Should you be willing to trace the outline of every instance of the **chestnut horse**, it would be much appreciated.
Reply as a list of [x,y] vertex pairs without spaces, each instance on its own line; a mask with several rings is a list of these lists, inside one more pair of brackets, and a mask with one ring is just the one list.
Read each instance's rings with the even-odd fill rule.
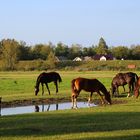
[[110,95],[106,88],[105,87],[101,82],[96,79],[88,79],[79,77],[79,78],[74,79],[71,81],[72,97],[72,108],[77,108],[77,98],[81,91],[82,90],[87,91],[85,92],[90,92],[89,101],[88,99],[88,103],[90,106],[91,97],[92,99],[93,92],[97,92],[101,99],[103,105],[105,103],[103,98],[100,92],[100,91],[104,94],[106,101],[110,104],[111,104],[111,100]]
[[138,98],[139,94],[140,84],[140,77],[138,77],[138,78],[134,92],[135,97]]
[[124,85],[128,84],[129,89],[127,97],[131,96],[130,95],[130,92],[133,92],[137,81],[138,79],[138,77],[136,73],[130,72],[126,72],[128,73],[119,73],[112,79],[111,88],[112,92],[112,96],[116,95],[115,94],[116,92],[118,96],[119,93],[118,88],[119,86],[123,86],[125,92],[125,90]]
[[44,84],[45,84],[48,90],[50,96],[50,91],[48,85],[48,83],[53,82],[54,82],[54,83],[56,87],[56,94],[58,91],[58,86],[57,81],[62,82],[62,80],[59,74],[60,73],[54,72],[50,72],[46,73],[45,72],[41,73],[38,77],[36,81],[35,90],[35,95],[37,95],[39,91],[39,86],[41,82],[42,88],[42,96],[44,93]]

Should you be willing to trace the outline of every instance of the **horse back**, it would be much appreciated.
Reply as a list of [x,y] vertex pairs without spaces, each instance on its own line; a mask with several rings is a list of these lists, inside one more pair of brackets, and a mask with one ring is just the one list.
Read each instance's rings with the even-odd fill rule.
[[39,79],[41,83],[48,83],[53,81],[57,81],[62,82],[62,80],[59,74],[60,73],[54,72],[47,72],[49,73],[44,72],[42,73],[38,76],[38,81]]
[[76,90],[84,90],[88,92],[96,92],[102,89],[103,88],[103,84],[99,81],[96,79],[89,79],[78,77],[80,78],[76,78],[74,81],[74,85]]

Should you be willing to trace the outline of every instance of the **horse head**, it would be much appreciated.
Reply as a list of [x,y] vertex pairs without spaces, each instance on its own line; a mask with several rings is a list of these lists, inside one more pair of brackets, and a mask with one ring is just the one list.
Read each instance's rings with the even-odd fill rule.
[[35,93],[36,97],[39,91],[39,89],[36,85],[35,88]]

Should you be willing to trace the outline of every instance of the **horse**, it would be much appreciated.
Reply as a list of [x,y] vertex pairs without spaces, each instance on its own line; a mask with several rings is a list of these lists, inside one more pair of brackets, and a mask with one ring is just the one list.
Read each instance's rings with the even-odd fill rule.
[[139,76],[135,87],[134,94],[137,99],[139,95],[140,83],[140,78]]
[[72,102],[72,108],[77,108],[77,98],[79,95],[82,89],[83,90],[87,92],[90,92],[90,95],[88,100],[88,104],[90,107],[90,103],[93,93],[93,92],[97,92],[101,99],[103,105],[104,104],[105,104],[104,100],[100,92],[100,91],[104,94],[105,98],[105,100],[109,103],[107,104],[111,104],[111,101],[110,94],[105,87],[99,80],[95,79],[91,79],[83,78],[79,77],[79,78],[74,79],[71,81],[71,85],[72,95],[71,94]]
[[115,93],[119,94],[118,88],[119,86],[123,86],[125,92],[125,88],[124,87],[127,83],[129,88],[129,89],[127,97],[131,96],[129,95],[131,94],[129,93],[134,91],[134,88],[138,79],[138,77],[136,73],[130,72],[126,72],[128,73],[119,73],[115,75],[117,76],[113,77],[111,84],[112,96],[116,95],[115,94]]
[[41,82],[42,88],[42,96],[44,93],[44,84],[45,84],[47,89],[49,93],[50,96],[50,91],[48,85],[48,83],[53,82],[54,82],[54,83],[56,87],[56,95],[58,91],[58,86],[57,81],[62,82],[62,80],[59,74],[60,73],[54,72],[47,72],[49,73],[44,72],[40,74],[37,78],[35,88],[35,95],[37,95],[39,91],[39,86]]

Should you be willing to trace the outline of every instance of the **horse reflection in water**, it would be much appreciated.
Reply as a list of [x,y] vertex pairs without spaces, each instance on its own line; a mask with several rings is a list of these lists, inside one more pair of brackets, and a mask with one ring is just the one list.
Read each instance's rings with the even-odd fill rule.
[[79,95],[82,89],[83,90],[87,92],[90,92],[90,95],[88,100],[88,104],[90,107],[90,103],[93,93],[93,92],[97,92],[101,99],[103,105],[104,103],[105,105],[105,102],[100,91],[104,94],[105,98],[105,99],[109,105],[110,103],[111,105],[111,101],[110,94],[105,87],[99,80],[95,79],[92,79],[80,78],[81,77],[74,79],[71,81],[72,97],[72,108],[77,108],[77,98]]
[[[42,104],[42,112],[46,111],[50,111],[51,104],[47,104],[49,105],[47,107],[45,111],[45,106],[46,105]],[[40,107],[37,105],[35,105],[35,112],[40,112]],[[56,109],[54,110],[58,110],[58,103],[56,103]]]
[[51,72],[47,73],[43,72],[44,73],[41,73],[38,77],[36,81],[35,90],[35,95],[37,95],[39,91],[39,86],[41,82],[42,88],[42,96],[44,93],[44,84],[45,84],[47,89],[49,93],[50,96],[50,91],[48,85],[48,83],[53,82],[54,82],[54,83],[56,87],[56,94],[58,91],[58,86],[57,82],[60,81],[58,82],[62,82],[62,80],[59,74],[60,73],[55,72]]

